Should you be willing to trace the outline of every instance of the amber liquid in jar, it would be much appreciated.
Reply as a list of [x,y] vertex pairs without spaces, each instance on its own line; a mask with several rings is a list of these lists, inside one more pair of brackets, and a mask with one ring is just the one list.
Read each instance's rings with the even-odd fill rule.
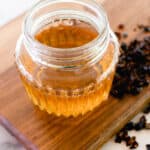
[[[107,69],[112,62],[113,57],[114,49],[110,44],[107,50],[102,59],[97,63],[93,66],[88,67],[90,68],[85,68],[79,71],[77,70],[68,71],[64,69],[58,69],[47,67],[40,67],[36,70],[35,75],[35,79],[39,81],[39,85],[33,81],[29,81],[25,76],[21,75],[21,78],[30,97],[34,104],[39,106],[42,110],[46,110],[49,113],[54,113],[58,116],[60,115],[69,116],[71,115],[76,116],[80,114],[83,114],[99,105],[103,101],[107,99],[109,93],[113,78],[114,70],[106,77],[100,78],[101,76]],[[59,20],[52,23],[43,27],[37,32],[35,34],[35,39],[39,42],[50,47],[66,49],[66,55],[69,48],[74,48],[82,46],[90,42],[96,38],[99,34],[95,27],[88,23],[83,21],[73,19],[65,20]],[[86,65],[86,59],[80,62],[84,67],[84,62]],[[33,62],[26,65],[30,65],[34,64]],[[31,60],[27,60],[28,62]]]

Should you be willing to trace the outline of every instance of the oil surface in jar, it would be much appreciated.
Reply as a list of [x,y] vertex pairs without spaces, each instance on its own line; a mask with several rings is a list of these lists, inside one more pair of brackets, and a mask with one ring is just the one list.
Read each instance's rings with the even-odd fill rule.
[[[114,70],[105,78],[101,81],[97,83],[98,79],[101,75],[107,68],[112,62],[113,55],[114,49],[111,44],[104,55],[102,60],[93,66],[91,68],[76,72],[77,71],[69,71],[53,69],[49,68],[41,67],[36,68],[36,63],[32,62],[32,60],[26,58],[25,62],[29,62],[27,63],[31,65],[26,66],[30,69],[34,67],[36,71],[34,73],[36,81],[42,83],[40,87],[34,82],[29,81],[25,76],[21,75],[21,78],[23,82],[27,92],[34,104],[39,106],[41,110],[45,110],[49,113],[54,113],[59,116],[59,115],[70,116],[76,116],[80,114],[83,114],[99,105],[103,101],[107,99],[109,93],[113,78],[114,74]],[[95,27],[90,24],[86,22],[72,19],[73,20],[69,20],[57,21],[42,28],[35,34],[35,39],[41,43],[48,46],[58,48],[73,48],[85,45],[95,39],[99,34]]]
[[57,48],[73,48],[81,46],[86,44],[95,39],[98,35],[98,33],[96,29],[90,24],[86,22],[80,21],[75,19],[71,19],[69,20],[55,21],[55,22],[45,27],[35,35],[35,39],[39,41],[39,42],[48,46],[54,47]]

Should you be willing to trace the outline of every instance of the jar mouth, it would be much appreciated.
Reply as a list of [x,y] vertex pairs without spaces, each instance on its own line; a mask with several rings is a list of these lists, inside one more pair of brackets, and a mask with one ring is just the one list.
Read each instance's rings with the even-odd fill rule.
[[[29,51],[33,53],[36,53],[36,55],[42,55],[49,56],[49,59],[54,59],[56,58],[52,57],[53,53],[63,53],[63,55],[66,51],[73,54],[76,54],[76,61],[78,57],[82,58],[78,55],[79,52],[81,56],[81,50],[85,55],[86,51],[88,55],[93,55],[91,49],[107,43],[109,36],[109,25],[107,17],[107,15],[101,5],[97,2],[93,0],[81,0],[83,1],[77,0],[41,0],[33,6],[26,16],[25,19],[23,26],[23,37],[27,50],[30,49]],[[44,8],[45,10],[46,5],[50,4],[49,5],[52,10],[52,11],[47,13],[52,14],[54,14],[58,11],[53,11],[52,7],[52,5],[57,5],[58,3],[64,5],[64,10],[62,6],[60,9],[63,9],[63,12],[67,11],[67,8],[69,12],[69,10],[66,6],[71,3],[74,3],[71,5],[80,5],[84,11],[89,11],[89,18],[86,19],[90,19],[93,14],[93,22],[97,28],[100,28],[100,26],[104,26],[102,30],[97,32],[99,33],[97,37],[91,41],[79,47],[67,48],[57,48],[50,46],[45,45],[41,43],[34,38],[33,31],[35,29],[32,29],[34,22],[39,10]],[[102,55],[105,51],[105,49],[100,49],[99,47],[99,55]],[[75,58],[74,57],[70,57],[70,60]],[[73,13],[77,13],[76,9]],[[78,17],[80,14],[79,12]],[[82,12],[85,13],[87,12]],[[99,21],[101,20],[102,22]],[[30,54],[33,55],[35,54]],[[90,56],[85,56],[88,57]]]
[[[107,17],[106,13],[100,4],[95,1],[91,0],[90,1],[94,4],[93,7],[93,8],[91,6],[87,6],[92,9],[95,9],[96,12],[97,10],[97,13],[101,13],[100,14],[103,18],[104,19],[105,27],[104,31],[100,34],[93,40],[79,47],[69,48],[57,48],[45,45],[41,43],[36,40],[35,40],[33,36],[28,28],[32,26],[32,22],[33,22],[32,18],[34,14],[37,10],[37,8],[40,8],[44,6],[49,1],[47,0],[41,0],[32,7],[29,11],[25,18],[25,20],[23,26],[23,31],[24,35],[29,43],[32,43],[33,47],[45,49],[53,51],[64,51],[68,50],[71,51],[75,51],[84,49],[88,49],[90,47],[94,46],[98,43],[102,43],[100,42],[104,39],[102,38],[107,35],[107,33],[109,26]],[[71,1],[67,0],[51,0],[50,4],[51,3],[58,3],[63,2],[68,3]],[[88,5],[81,1],[79,0],[72,0],[73,3],[85,4],[86,5]]]

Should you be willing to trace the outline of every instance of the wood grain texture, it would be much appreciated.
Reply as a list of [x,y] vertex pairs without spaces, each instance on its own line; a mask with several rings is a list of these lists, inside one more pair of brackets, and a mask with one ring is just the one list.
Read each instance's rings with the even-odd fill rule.
[[[149,102],[150,94],[150,87],[144,89],[142,93],[135,97],[126,96],[123,101],[119,101],[111,97],[110,97],[108,101],[104,103],[93,111],[86,114],[86,115],[73,118],[56,117],[40,111],[37,107],[33,106],[26,94],[18,75],[16,68],[14,64],[14,59],[13,55],[17,38],[18,38],[20,31],[22,17],[20,17],[1,29],[0,30],[0,74],[0,114],[4,116],[18,129],[31,141],[41,150],[77,150],[86,149],[93,150],[97,149],[114,134],[129,120],[143,108],[145,104]],[[108,0],[104,2],[104,6],[108,13],[109,19],[112,27],[115,31],[117,25],[120,23],[124,23],[128,32],[129,30],[131,39],[139,35],[138,34],[130,31],[138,23],[149,23],[149,19],[150,9],[149,11],[150,1],[148,0],[131,0],[133,1],[128,0],[124,1],[120,0]]]
[[13,21],[9,23],[5,26],[3,26],[0,30],[0,73],[4,72],[6,70],[14,64],[14,55],[16,43],[21,31],[22,19],[23,21],[23,16],[21,16],[17,18]]

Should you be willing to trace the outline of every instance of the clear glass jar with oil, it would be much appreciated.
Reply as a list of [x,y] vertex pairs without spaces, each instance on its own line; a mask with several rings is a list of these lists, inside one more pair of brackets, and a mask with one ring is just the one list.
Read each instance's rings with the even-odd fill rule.
[[110,29],[106,14],[102,7],[98,3],[93,0],[42,0],[37,3],[28,13],[25,19],[23,27],[23,31],[17,43],[16,50],[16,62],[22,81],[29,96],[33,103],[38,106],[42,110],[46,110],[49,114],[53,113],[58,116],[62,115],[67,117],[70,116],[77,116],[92,110],[106,100],[107,100],[114,76],[115,69],[119,54],[119,47],[118,42],[114,34]]

